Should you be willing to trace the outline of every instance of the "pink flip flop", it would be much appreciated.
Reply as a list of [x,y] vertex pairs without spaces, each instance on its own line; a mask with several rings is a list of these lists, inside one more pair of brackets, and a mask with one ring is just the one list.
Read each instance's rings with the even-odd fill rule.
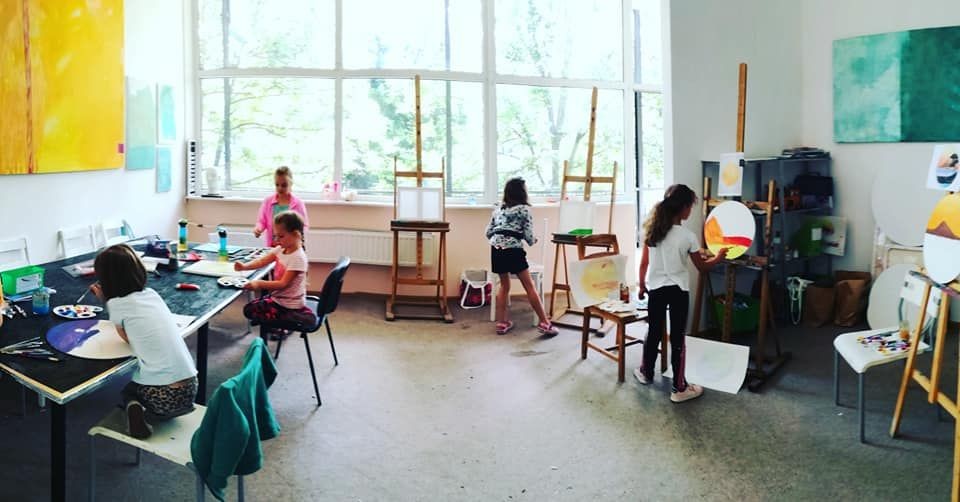
[[503,335],[513,329],[514,325],[513,321],[508,321],[504,322],[496,322],[496,333],[499,335]]

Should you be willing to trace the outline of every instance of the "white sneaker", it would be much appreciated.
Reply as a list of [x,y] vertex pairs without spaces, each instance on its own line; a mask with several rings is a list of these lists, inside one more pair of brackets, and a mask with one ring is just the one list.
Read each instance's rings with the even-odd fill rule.
[[681,392],[672,392],[670,398],[673,403],[678,403],[694,399],[701,396],[703,393],[703,388],[700,386],[692,383],[687,385],[687,388]]
[[640,368],[635,368],[633,373],[638,382],[643,385],[649,385],[652,381],[649,379],[642,373]]

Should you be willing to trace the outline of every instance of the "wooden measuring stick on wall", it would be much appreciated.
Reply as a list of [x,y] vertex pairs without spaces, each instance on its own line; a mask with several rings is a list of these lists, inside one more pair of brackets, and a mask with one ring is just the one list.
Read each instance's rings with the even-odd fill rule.
[[738,91],[737,124],[736,152],[744,152],[744,138],[745,120],[746,98],[747,72],[747,63],[740,63],[739,68]]

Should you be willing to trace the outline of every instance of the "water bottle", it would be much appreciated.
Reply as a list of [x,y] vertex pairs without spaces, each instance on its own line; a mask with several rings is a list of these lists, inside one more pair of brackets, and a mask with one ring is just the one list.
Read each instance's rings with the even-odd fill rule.
[[187,243],[187,227],[188,221],[185,219],[180,219],[178,223],[179,225],[179,238],[177,246],[177,253],[184,253],[188,250]]
[[228,261],[227,236],[227,231],[223,226],[218,226],[217,230],[219,238],[219,261]]

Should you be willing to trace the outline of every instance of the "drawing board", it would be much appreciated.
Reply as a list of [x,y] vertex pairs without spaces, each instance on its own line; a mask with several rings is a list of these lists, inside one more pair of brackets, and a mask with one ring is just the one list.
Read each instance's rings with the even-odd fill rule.
[[225,262],[210,260],[201,260],[181,270],[185,273],[215,277],[217,278],[226,276],[235,277],[248,277],[256,271],[251,270],[235,271],[233,262]]
[[619,298],[619,287],[621,283],[625,283],[627,257],[623,255],[613,255],[577,261],[570,263],[570,287],[576,304],[582,307],[595,305],[614,298]]
[[397,187],[397,219],[403,221],[442,221],[442,210],[443,194],[441,188],[427,187]]
[[741,152],[729,153],[721,154],[719,163],[718,188],[718,196],[725,197],[738,196],[742,196],[742,183],[744,154]]
[[756,231],[756,224],[754,216],[748,208],[740,202],[732,201],[726,201],[714,208],[707,218],[704,229],[704,236],[708,248],[714,255],[724,248],[728,248],[727,259],[734,259],[745,254],[752,244]]

